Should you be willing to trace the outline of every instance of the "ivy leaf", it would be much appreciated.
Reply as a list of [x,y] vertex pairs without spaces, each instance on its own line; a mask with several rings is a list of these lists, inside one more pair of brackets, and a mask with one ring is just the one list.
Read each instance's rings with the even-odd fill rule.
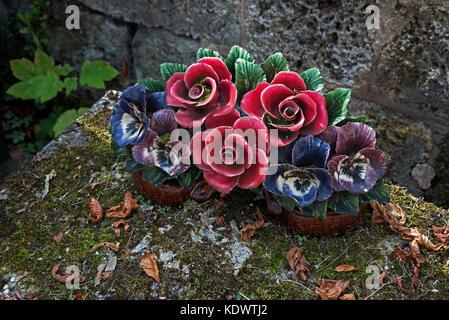
[[346,119],[347,113],[348,111],[347,106],[350,100],[351,96],[351,90],[339,88],[324,95],[326,102],[326,106],[328,113],[329,120],[328,125],[330,126],[335,125],[340,122]]
[[389,193],[385,184],[383,180],[379,180],[374,186],[371,190],[366,193],[361,195],[361,201],[365,203],[369,203],[371,200],[375,200],[379,202],[380,203],[386,203],[390,202],[390,198]]
[[69,77],[64,79],[64,83],[63,85],[66,91],[66,95],[69,96],[71,92],[77,89],[78,85],[78,78],[76,77]]
[[327,214],[328,206],[328,200],[324,200],[326,201],[317,201],[310,205],[306,207],[301,208],[302,212],[306,215],[315,217],[321,220],[325,218]]
[[360,200],[359,197],[353,194],[346,191],[335,193],[328,201],[328,207],[338,213],[342,214],[346,214],[354,216],[359,216],[359,204]]
[[97,61],[89,62],[91,61],[86,61],[83,66],[81,71],[80,82],[81,85],[87,85],[93,88],[101,89],[105,89],[105,81],[109,81],[116,77],[119,74],[117,70],[111,66],[108,62],[104,61]]
[[155,166],[147,166],[142,169],[142,179],[150,183],[154,186],[157,186],[173,178],[163,170]]
[[187,190],[191,190],[194,186],[197,180],[201,173],[201,171],[196,168],[196,167],[192,165],[187,171],[177,177],[178,182]]
[[223,60],[222,56],[216,51],[214,51],[210,49],[200,48],[197,53],[197,60],[200,60],[201,58],[208,57],[215,57],[219,58]]
[[[136,172],[141,171],[144,167],[144,166],[137,162],[132,158],[131,157],[126,159],[124,169],[127,172]],[[124,148],[118,148],[120,149],[124,149]],[[116,150],[116,154],[117,156],[117,152]],[[126,147],[125,149],[126,150]],[[127,152],[126,153],[127,155]]]
[[142,85],[146,88],[148,89],[150,94],[157,92],[161,92],[165,90],[165,86],[161,81],[150,78],[146,78],[148,79],[143,79],[137,82]]
[[242,59],[245,61],[252,63],[255,61],[249,54],[247,51],[239,46],[233,46],[230,51],[228,57],[225,62],[226,65],[228,69],[232,75],[234,80],[236,79],[236,65],[235,65],[238,60],[238,59]]
[[262,69],[259,65],[252,63],[242,59],[238,59],[235,65],[236,77],[235,84],[238,91],[238,96],[240,100],[244,94],[256,88],[257,84],[261,82],[266,82],[266,77]]
[[81,108],[77,110],[75,109],[71,109],[61,114],[56,121],[56,122],[53,128],[53,133],[54,131],[55,136],[57,136],[62,132],[70,125],[73,123],[89,109],[86,108]]
[[163,63],[160,67],[161,72],[163,80],[166,83],[175,73],[186,72],[187,70],[187,66],[182,64],[167,63]]
[[307,90],[321,92],[324,88],[323,80],[319,70],[318,68],[312,68],[307,70],[300,75],[303,80],[304,80]]
[[39,74],[45,74],[45,73],[54,71],[55,67],[55,66],[53,58],[49,57],[46,53],[41,50],[37,50],[34,58],[34,62],[36,70]]
[[13,73],[14,76],[18,79],[24,81],[26,81],[38,75],[35,66],[30,60],[23,58],[19,60],[11,60],[10,63],[11,69]]
[[266,77],[267,81],[270,82],[273,80],[277,73],[284,71],[290,71],[287,60],[283,57],[282,53],[277,52],[273,55],[270,56],[265,62],[261,64],[261,68],[264,70]]

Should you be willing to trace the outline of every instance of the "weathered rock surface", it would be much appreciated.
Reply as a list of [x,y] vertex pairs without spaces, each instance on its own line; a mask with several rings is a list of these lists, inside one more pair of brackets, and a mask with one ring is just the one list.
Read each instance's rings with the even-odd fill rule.
[[[315,299],[313,278],[350,280],[350,292],[354,292],[359,299],[443,299],[447,297],[449,284],[445,256],[421,249],[427,261],[421,265],[420,280],[408,296],[393,282],[395,274],[401,275],[403,284],[410,289],[411,273],[409,265],[399,262],[392,251],[392,246],[407,244],[383,225],[372,225],[367,214],[358,229],[339,237],[299,238],[285,227],[283,222],[270,216],[265,209],[264,202],[251,192],[236,191],[224,198],[217,195],[206,205],[190,201],[181,208],[166,208],[149,202],[140,197],[132,184],[130,175],[123,171],[124,159],[116,157],[110,147],[109,117],[118,97],[118,92],[109,92],[81,118],[43,151],[46,157],[38,157],[21,171],[0,182],[0,299],[16,297],[16,292],[26,297],[36,291],[35,297],[42,299],[71,299],[78,293],[89,294],[88,299],[233,299],[239,294],[257,299]],[[446,226],[449,215],[447,211],[412,196],[403,189],[390,185],[391,196],[407,213],[407,226],[420,228],[430,235],[431,226]],[[110,227],[114,220],[107,218],[95,225],[87,220],[89,198],[96,198],[106,209],[121,202],[127,189],[139,202],[139,209],[126,219],[131,229],[117,233]],[[296,283],[292,280],[294,274],[287,263],[286,254],[289,249],[299,245],[304,249],[303,253],[314,268],[308,281]],[[67,266],[77,267],[86,280],[74,291],[51,277],[51,268],[61,262],[61,274]],[[238,232],[244,225],[257,219],[257,205],[261,209],[266,222],[263,228],[257,231],[249,244],[242,241]],[[377,265],[381,273],[385,270],[384,287],[380,290],[369,290],[361,284],[369,275],[364,272],[369,265]],[[139,265],[140,259],[148,251],[156,257],[160,273],[160,284],[147,276]],[[121,244],[117,253],[106,247],[96,252],[91,251],[92,247],[104,241]],[[332,271],[339,264],[350,264],[356,267],[356,271],[345,274]],[[45,186],[46,176],[53,171],[46,197],[42,199],[40,195]],[[111,271],[110,276],[96,280],[98,269]],[[90,188],[95,181],[101,183],[95,189]]]
[[[196,0],[182,1],[139,0],[125,5],[119,0],[100,1],[85,0],[71,1],[52,1],[48,30],[51,54],[60,62],[69,62],[79,68],[86,59],[105,59],[121,71],[125,60],[129,70],[127,80],[118,78],[109,86],[122,89],[139,78],[150,77],[159,78],[159,64],[165,62],[191,63],[198,47],[209,47],[225,55],[231,46],[237,44],[245,46],[260,63],[271,53],[278,51],[285,53],[292,70],[301,71],[314,66],[319,67],[326,81],[327,87],[350,87],[360,102],[351,102],[350,111],[358,114],[358,106],[369,105],[371,118],[377,124],[381,143],[390,154],[393,160],[390,176],[394,182],[407,187],[416,195],[432,196],[433,188],[424,191],[410,173],[418,165],[427,165],[436,169],[436,177],[444,176],[447,169],[434,165],[442,162],[437,146],[449,132],[449,68],[449,3],[436,0],[423,2],[419,0],[333,1],[324,0],[278,1],[271,0],[257,1],[237,0],[203,1]],[[69,4],[79,5],[81,12],[81,31],[65,29],[65,7]],[[380,8],[380,30],[368,30],[364,24],[369,15],[365,11],[366,7],[373,4]],[[0,4],[9,14],[26,9],[26,2],[0,0]],[[18,52],[9,41],[2,39],[4,45],[1,49],[8,57]],[[94,91],[86,91],[92,96],[99,95]],[[0,15],[1,23],[6,16]]]

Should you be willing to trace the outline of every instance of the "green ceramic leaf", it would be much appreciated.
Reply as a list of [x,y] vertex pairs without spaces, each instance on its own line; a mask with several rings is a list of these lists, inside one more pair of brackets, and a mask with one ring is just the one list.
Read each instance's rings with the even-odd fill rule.
[[300,75],[303,80],[304,80],[307,90],[321,92],[324,88],[323,80],[319,70],[318,68],[312,68],[307,70]]
[[256,88],[257,84],[261,82],[266,82],[266,77],[262,69],[259,65],[252,63],[242,59],[238,59],[235,65],[236,71],[236,77],[235,84],[238,91],[238,99],[240,100],[244,94]]
[[287,60],[283,57],[282,53],[278,52],[268,58],[265,62],[261,64],[261,68],[264,70],[266,77],[267,82],[271,82],[274,78],[276,74],[282,71],[290,71]]
[[173,178],[171,176],[161,169],[155,166],[144,166],[142,170],[142,179],[145,181],[150,182],[153,186],[157,186]]
[[205,57],[215,57],[219,58],[223,60],[222,56],[216,51],[214,51],[210,49],[200,48],[197,53],[197,58],[198,60]]
[[161,92],[165,90],[165,86],[161,81],[150,78],[146,78],[148,79],[144,79],[137,82],[142,85],[148,89],[150,94],[153,93],[157,92]]
[[228,69],[232,75],[234,80],[235,80],[235,76],[236,70],[235,72],[236,67],[235,65],[238,60],[238,59],[242,59],[251,63],[255,61],[249,54],[246,50],[238,46],[233,46],[230,51],[228,57],[225,62],[226,65]]
[[297,205],[297,201],[290,197],[286,196],[281,196],[273,195],[274,197],[283,208],[289,212],[293,211],[293,210]]
[[[126,159],[124,169],[127,172],[137,172],[143,169],[144,166],[138,163],[131,157]],[[118,149],[122,149],[124,148],[120,148]]]
[[359,197],[346,191],[341,192],[336,192],[328,201],[328,207],[338,213],[342,214],[346,214],[354,216],[359,216],[359,203],[360,201]]
[[306,207],[301,208],[302,212],[306,215],[308,216],[312,216],[322,220],[326,217],[327,212],[328,208],[328,200],[324,200],[326,201],[317,201],[313,203],[313,204]]
[[80,79],[80,85],[87,85],[93,88],[101,89],[105,89],[105,81],[109,81],[116,77],[119,74],[117,70],[111,66],[108,62],[104,61],[94,61],[92,62],[86,61],[82,68]]
[[187,66],[182,64],[167,63],[163,63],[160,67],[161,72],[164,83],[166,83],[175,73],[184,72],[187,70]]
[[194,186],[197,180],[201,173],[201,171],[196,168],[196,167],[192,165],[187,171],[177,177],[178,182],[187,190],[191,190]]
[[350,100],[351,96],[351,90],[339,88],[324,95],[326,102],[326,106],[328,113],[329,122],[328,123],[329,126],[335,125],[346,119],[347,113],[348,111],[347,106]]
[[372,200],[376,200],[381,203],[386,203],[390,202],[390,198],[389,193],[385,184],[383,180],[379,180],[371,190],[361,196],[361,201],[365,203],[369,203]]

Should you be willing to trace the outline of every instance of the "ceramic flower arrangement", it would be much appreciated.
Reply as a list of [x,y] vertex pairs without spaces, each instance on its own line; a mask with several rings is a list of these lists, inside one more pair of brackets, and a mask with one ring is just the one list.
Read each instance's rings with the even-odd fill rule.
[[364,117],[347,118],[347,106],[352,92],[347,89],[338,89],[325,93],[322,77],[318,69],[314,68],[299,74],[290,70],[286,59],[278,52],[259,65],[242,47],[234,46],[225,60],[215,51],[204,49],[198,51],[196,62],[189,66],[169,63],[161,64],[162,81],[147,78],[124,91],[111,116],[111,132],[116,153],[127,157],[125,169],[131,172],[141,172],[143,180],[155,186],[167,183],[178,184],[189,191],[203,178],[215,191],[226,194],[237,188],[268,192],[286,211],[300,210],[302,214],[323,219],[329,210],[342,214],[358,216],[360,202],[368,202],[373,199],[383,202],[388,202],[388,193],[382,179],[387,170],[387,155],[376,148],[376,134]]

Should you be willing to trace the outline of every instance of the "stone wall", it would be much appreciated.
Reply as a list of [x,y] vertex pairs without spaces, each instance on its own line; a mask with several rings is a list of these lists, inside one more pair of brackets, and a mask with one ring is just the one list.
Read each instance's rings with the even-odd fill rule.
[[[78,67],[87,59],[106,59],[120,71],[125,60],[129,68],[128,80],[120,79],[111,85],[120,90],[137,79],[150,76],[159,77],[159,64],[165,62],[192,63],[198,47],[208,47],[226,55],[230,47],[236,44],[246,47],[259,62],[263,61],[271,52],[283,51],[290,64],[292,70],[299,71],[315,66],[319,67],[325,78],[327,88],[351,87],[355,100],[349,105],[352,114],[368,113],[377,126],[381,146],[391,153],[390,181],[407,187],[417,195],[431,194],[423,180],[432,176],[432,171],[438,161],[439,151],[437,145],[448,134],[449,106],[449,2],[434,0],[303,0],[299,1],[197,0],[174,1],[164,0],[137,0],[129,2],[118,0],[96,0],[54,1],[49,13],[51,21],[47,29],[50,40],[51,54],[59,61],[67,61]],[[81,12],[81,30],[65,30],[65,7],[69,4],[79,5]],[[380,7],[380,30],[367,30],[365,8],[372,3]],[[12,12],[25,6],[10,0],[0,0],[0,6]]]

